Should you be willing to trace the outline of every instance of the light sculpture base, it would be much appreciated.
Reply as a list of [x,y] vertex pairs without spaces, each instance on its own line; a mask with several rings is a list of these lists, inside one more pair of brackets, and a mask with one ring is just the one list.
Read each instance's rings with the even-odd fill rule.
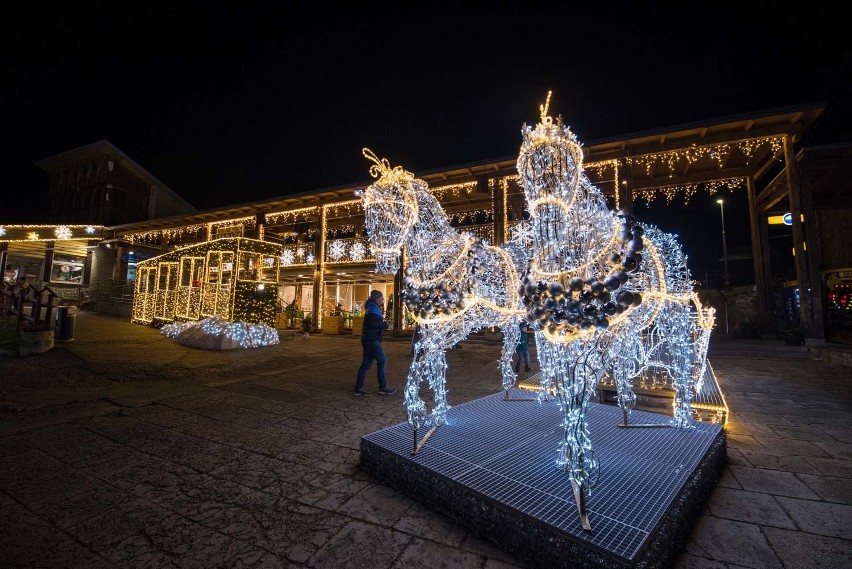
[[[556,402],[506,401],[502,392],[450,408],[447,423],[435,432],[414,457],[411,453],[411,427],[405,422],[361,437],[361,468],[389,486],[445,514],[532,565],[559,568],[652,568],[669,566],[690,532],[727,461],[725,432],[721,425],[700,422],[690,429],[618,429],[622,410],[613,406],[589,403],[588,422],[600,467],[598,480],[586,502],[591,531],[582,529],[571,481],[556,465],[554,449],[562,435],[561,414]],[[634,410],[635,419],[648,424],[667,424],[671,417]]]

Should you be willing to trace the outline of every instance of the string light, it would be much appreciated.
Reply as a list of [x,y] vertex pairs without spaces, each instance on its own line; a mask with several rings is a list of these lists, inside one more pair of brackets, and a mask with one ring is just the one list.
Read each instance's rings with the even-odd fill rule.
[[[79,229],[92,228],[92,232],[103,228],[103,226],[94,226],[63,224],[64,225],[46,225],[42,224],[32,225],[17,225],[13,224],[0,226],[0,240],[6,242],[29,241],[41,241],[64,240],[77,241],[86,240],[90,239],[81,233],[78,237],[74,235],[74,230]],[[42,232],[49,233],[49,237],[41,238]]]
[[206,224],[195,224],[174,228],[167,228],[155,230],[125,234],[122,238],[131,243],[160,243],[164,240],[167,241],[181,238],[186,235],[197,235],[198,232],[207,228]]
[[183,344],[205,349],[217,349],[252,348],[274,345],[280,343],[276,329],[268,325],[243,322],[230,322],[217,315],[199,321],[189,322],[174,322],[163,325],[160,331],[166,336]]
[[475,181],[456,184],[452,184],[431,188],[427,187],[427,191],[440,200],[445,200],[449,197],[453,197],[457,198],[463,196],[468,196],[476,192],[477,184]]
[[264,214],[268,224],[282,223],[280,224],[294,223],[298,221],[309,221],[315,218],[317,211],[317,207],[308,207],[303,208],[274,212],[271,212]]
[[691,197],[701,190],[706,191],[709,195],[713,195],[722,188],[733,190],[745,187],[745,178],[740,177],[712,180],[705,182],[664,186],[647,189],[637,190],[633,192],[634,197],[645,201],[647,205],[662,195],[667,205],[671,204],[678,195],[682,195],[683,199],[683,205],[687,205]]

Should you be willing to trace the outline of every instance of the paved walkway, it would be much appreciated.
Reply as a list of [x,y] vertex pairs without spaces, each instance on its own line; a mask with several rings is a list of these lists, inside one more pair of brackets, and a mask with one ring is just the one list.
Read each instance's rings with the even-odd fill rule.
[[[0,358],[0,568],[213,567],[427,568],[450,567],[504,569],[528,566],[454,522],[372,480],[358,469],[360,436],[405,420],[401,396],[357,398],[351,394],[361,351],[357,338],[338,336],[286,339],[280,345],[256,350],[210,352],[179,346],[153,329],[108,316],[79,311],[73,340],[30,358]],[[728,427],[730,463],[675,566],[680,569],[852,567],[852,368],[804,358],[784,359],[784,350],[767,359],[757,351],[728,358],[719,349],[711,360],[732,411]],[[496,362],[499,346],[470,342],[448,353],[450,404],[456,404],[500,390]],[[400,388],[409,364],[408,341],[387,341],[389,384]],[[366,387],[376,392],[375,371],[371,370]]]

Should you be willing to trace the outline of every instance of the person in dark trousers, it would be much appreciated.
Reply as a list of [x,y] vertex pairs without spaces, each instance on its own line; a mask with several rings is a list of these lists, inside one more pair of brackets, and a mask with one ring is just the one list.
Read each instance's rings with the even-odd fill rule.
[[418,342],[422,339],[421,328],[419,322],[415,323],[410,350],[410,354],[413,358],[418,352],[417,347]]
[[531,371],[529,358],[528,333],[529,329],[526,322],[521,321],[520,326],[521,333],[518,342],[516,346],[516,350],[518,357],[515,367],[515,373],[519,372],[522,361],[525,363],[525,371],[527,372]]
[[382,311],[384,300],[383,294],[377,290],[373,290],[364,305],[365,313],[361,338],[363,350],[363,360],[357,375],[355,390],[355,396],[367,396],[371,394],[364,390],[365,376],[375,359],[377,366],[377,372],[379,391],[379,395],[392,395],[397,390],[387,387],[385,373],[387,361],[382,345],[382,335],[389,325],[384,320]]

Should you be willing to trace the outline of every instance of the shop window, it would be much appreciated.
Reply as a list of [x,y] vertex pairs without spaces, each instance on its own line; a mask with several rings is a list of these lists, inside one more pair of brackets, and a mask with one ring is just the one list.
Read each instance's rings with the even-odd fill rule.
[[14,284],[17,280],[19,269],[18,264],[10,263],[6,265],[4,273],[4,284]]
[[82,284],[85,265],[83,257],[75,257],[55,255],[52,264],[50,277],[50,281],[56,283],[71,283]]

